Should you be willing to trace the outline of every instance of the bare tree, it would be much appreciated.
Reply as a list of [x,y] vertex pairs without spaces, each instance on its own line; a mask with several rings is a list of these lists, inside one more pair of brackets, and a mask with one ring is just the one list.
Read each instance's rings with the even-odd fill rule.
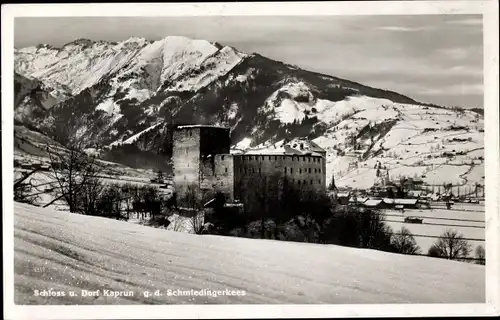
[[195,234],[202,234],[204,229],[204,216],[203,212],[201,212],[195,211],[191,217],[190,216],[189,222],[192,229]]
[[82,185],[80,189],[76,194],[76,211],[83,214],[88,215],[96,216],[102,214],[103,194],[105,190],[103,183],[99,179],[91,177],[86,183]]
[[174,231],[178,232],[183,231],[184,222],[178,214],[174,214],[169,218],[171,218],[170,220],[172,231]]
[[138,192],[138,190],[137,186],[129,183],[121,185],[121,193],[123,197],[123,200],[125,204],[125,208],[127,216],[127,220],[130,219],[130,213],[132,212],[133,208],[133,201],[135,197],[135,196]]
[[188,185],[185,193],[183,197],[182,202],[189,210],[193,210],[189,214],[189,224],[195,234],[201,234],[203,231],[204,220],[204,216],[201,210],[201,205],[199,197],[199,193],[196,185]]
[[198,190],[196,186],[197,185],[192,184],[187,186],[186,191],[183,196],[181,200],[182,204],[192,209],[198,209],[200,206],[200,201],[198,195]]
[[99,199],[97,211],[99,215],[109,218],[122,219],[122,212],[121,208],[123,195],[121,193],[121,187],[117,184],[112,184],[102,189],[101,194]]
[[33,191],[34,187],[35,187],[32,183],[31,179],[28,180],[28,178],[41,169],[37,168],[27,173],[23,173],[23,176],[14,182],[14,201],[26,203],[31,204],[35,204],[40,198],[38,193]]
[[57,182],[57,186],[58,196],[52,201],[45,205],[45,207],[62,198],[69,207],[70,212],[77,212],[78,206],[79,194],[86,185],[90,183],[94,183],[100,171],[100,167],[96,162],[95,157],[87,155],[83,150],[81,143],[76,142],[67,149],[63,150],[53,150],[47,146],[47,151],[50,159],[53,179]]
[[391,244],[395,251],[399,253],[406,254],[418,254],[421,252],[420,248],[417,244],[411,232],[407,228],[403,227],[399,232],[394,234],[391,239]]
[[448,229],[450,230],[445,231],[431,247],[429,250],[428,255],[438,257],[454,260],[459,260],[468,256],[471,251],[471,247],[469,243],[464,239],[464,237],[455,230]]
[[485,260],[486,256],[485,255],[485,250],[483,246],[480,245],[476,247],[475,252],[476,264],[486,265],[485,264]]

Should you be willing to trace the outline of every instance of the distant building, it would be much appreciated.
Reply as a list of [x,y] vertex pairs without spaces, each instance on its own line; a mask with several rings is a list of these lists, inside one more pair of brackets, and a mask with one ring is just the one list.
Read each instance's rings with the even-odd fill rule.
[[367,199],[363,204],[364,207],[375,209],[380,209],[384,208],[384,204],[383,200],[379,199]]
[[417,209],[418,207],[418,200],[416,199],[403,199],[395,198],[397,199],[384,198],[383,201],[388,207],[396,207],[400,208],[401,207],[407,209]]
[[205,203],[214,198],[215,194],[221,192],[229,203],[239,199],[243,203],[246,211],[254,211],[261,210],[264,203],[270,200],[280,201],[286,196],[307,199],[326,193],[326,151],[307,139],[294,139],[288,142],[257,149],[252,149],[236,154],[230,154],[230,133],[228,128],[202,125],[177,126],[173,136],[173,154],[172,158],[173,166],[174,182],[179,203],[187,205],[194,200],[199,203]]
[[342,205],[346,205],[349,204],[349,200],[351,196],[351,193],[349,192],[338,192],[337,195],[336,194],[338,204]]

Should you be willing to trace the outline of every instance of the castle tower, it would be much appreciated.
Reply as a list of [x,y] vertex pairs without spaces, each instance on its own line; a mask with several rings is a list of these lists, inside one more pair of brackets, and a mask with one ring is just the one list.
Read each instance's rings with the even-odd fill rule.
[[[185,202],[199,202],[205,199],[201,187],[204,169],[207,163],[214,162],[216,155],[225,154],[229,154],[230,150],[230,133],[228,128],[204,125],[187,125],[185,126],[179,126],[174,130],[173,137],[173,149],[172,153],[173,175],[173,180],[179,204],[184,205],[193,205]],[[215,170],[215,164],[212,169]]]

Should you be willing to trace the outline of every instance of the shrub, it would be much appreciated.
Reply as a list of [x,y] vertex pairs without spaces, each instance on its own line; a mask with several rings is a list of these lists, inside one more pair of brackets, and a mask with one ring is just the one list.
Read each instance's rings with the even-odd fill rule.
[[391,238],[391,245],[394,252],[405,254],[418,254],[421,252],[420,248],[417,244],[411,232],[407,228],[403,227],[399,232],[394,234]]
[[480,245],[476,247],[475,252],[476,264],[486,265],[485,264],[485,257],[486,259],[485,252],[485,248]]
[[280,240],[292,241],[301,242],[308,242],[315,243],[319,242],[320,227],[312,217],[308,216],[304,216],[300,215],[291,219],[284,224],[279,226],[277,231],[276,238]]
[[356,247],[377,249],[391,251],[390,235],[392,231],[390,227],[386,225],[381,214],[377,211],[373,210],[369,210],[352,207],[345,207],[337,212],[330,218],[325,221],[320,237],[320,242]]
[[[251,238],[261,238],[262,232],[262,224],[261,220],[257,220],[249,223],[246,227],[246,231],[245,233],[246,237]],[[275,235],[276,223],[272,220],[267,218],[264,222],[264,237],[262,238],[269,239],[275,239]]]

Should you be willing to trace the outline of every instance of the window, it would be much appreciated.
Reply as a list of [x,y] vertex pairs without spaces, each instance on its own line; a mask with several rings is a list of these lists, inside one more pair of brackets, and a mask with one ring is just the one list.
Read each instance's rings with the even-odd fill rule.
[[240,168],[240,173],[244,172],[243,171],[243,168],[241,166]]
[[276,161],[277,160],[277,156],[273,157],[276,158],[274,160]]
[[192,131],[189,131],[189,136],[192,137]]
[[308,181],[304,180],[304,184],[307,184],[307,182]]
[[225,173],[227,173],[228,172],[228,168],[225,168]]
[[313,184],[313,180],[311,180],[310,182],[311,186]]
[[311,168],[309,168],[309,173],[311,173]]
[[290,168],[290,173],[293,173],[293,168]]
[[301,180],[298,180],[298,184],[300,185],[301,184]]
[[300,167],[299,172],[300,173],[302,173],[302,169]]
[[308,158],[308,162],[311,162],[311,158]]
[[269,160],[272,160],[270,155],[269,157],[268,155]]
[[252,156],[249,156],[249,160],[252,160]]
[[261,159],[264,160],[264,156],[261,156]]
[[287,173],[287,169],[288,168],[284,167],[284,172]]
[[318,184],[321,184],[321,180],[318,180]]
[[[221,158],[221,160],[224,160],[224,155],[222,155]],[[227,170],[227,169],[226,168],[226,170]]]
[[261,168],[259,168],[259,173],[261,173]]

